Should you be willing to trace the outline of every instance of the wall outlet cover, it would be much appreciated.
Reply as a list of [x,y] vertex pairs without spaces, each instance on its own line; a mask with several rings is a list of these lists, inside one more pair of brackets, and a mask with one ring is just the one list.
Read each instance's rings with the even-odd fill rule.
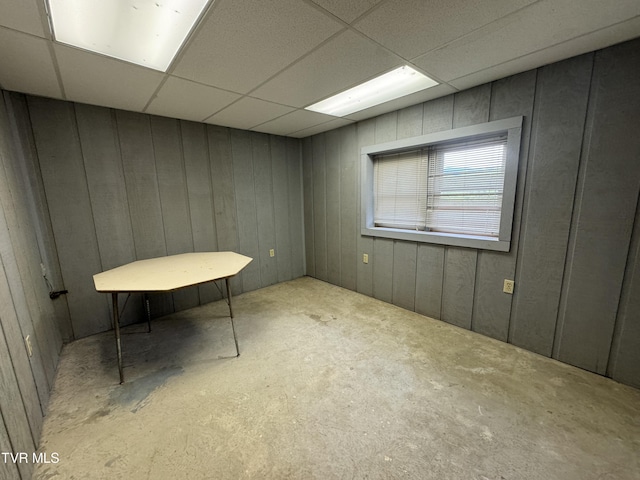
[[27,335],[25,338],[25,344],[27,351],[29,357],[32,357],[33,353],[32,344],[31,345],[30,335]]
[[515,283],[514,280],[505,279],[504,281],[503,288],[503,292],[509,294],[513,294],[514,292],[514,287]]

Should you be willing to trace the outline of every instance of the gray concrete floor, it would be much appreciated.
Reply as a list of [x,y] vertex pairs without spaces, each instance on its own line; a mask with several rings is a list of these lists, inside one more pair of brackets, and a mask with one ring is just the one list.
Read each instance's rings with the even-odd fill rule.
[[235,322],[241,351],[240,358],[219,358],[236,354],[225,303],[218,302],[156,320],[149,335],[143,325],[128,326],[123,337],[126,383],[119,386],[111,331],[75,342],[64,348],[39,451],[59,454],[59,463],[38,465],[34,479],[485,479],[498,480],[531,479],[640,479],[640,391],[610,380],[310,278],[303,278],[234,297]]

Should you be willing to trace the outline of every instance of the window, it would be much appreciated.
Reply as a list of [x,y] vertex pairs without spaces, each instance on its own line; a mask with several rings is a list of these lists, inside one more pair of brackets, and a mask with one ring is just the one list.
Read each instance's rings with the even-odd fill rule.
[[522,117],[510,119],[364,148],[362,152],[363,162],[363,234],[367,235],[505,251],[509,250]]
[[432,145],[421,149],[398,154],[378,155],[374,156],[374,226],[382,227],[498,237],[504,177],[506,162],[506,134],[496,138]]

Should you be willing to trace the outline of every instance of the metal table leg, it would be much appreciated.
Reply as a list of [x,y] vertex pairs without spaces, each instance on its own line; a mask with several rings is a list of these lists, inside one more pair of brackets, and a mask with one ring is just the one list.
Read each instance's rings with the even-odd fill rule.
[[146,311],[147,315],[148,331],[149,334],[151,331],[151,317],[150,306],[149,297],[148,293],[144,293],[144,298]]
[[118,296],[118,292],[113,292],[112,295],[113,319],[116,343],[117,355],[118,368],[119,370],[120,384],[124,383],[124,379],[122,361],[121,343],[119,321]]
[[232,296],[229,281],[229,277],[226,277],[225,280],[227,292],[227,302],[229,307],[231,324],[232,328],[235,345],[237,354],[236,356],[240,356],[238,345],[233,318],[232,303]]

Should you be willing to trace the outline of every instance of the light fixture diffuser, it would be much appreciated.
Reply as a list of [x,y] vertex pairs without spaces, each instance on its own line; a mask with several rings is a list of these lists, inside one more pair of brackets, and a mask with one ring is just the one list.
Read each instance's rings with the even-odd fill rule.
[[405,65],[343,92],[306,107],[309,110],[334,116],[341,117],[414,93],[437,85],[437,82],[412,68]]
[[209,0],[48,0],[54,37],[56,41],[130,62],[160,71],[166,71],[182,44],[209,2]]

